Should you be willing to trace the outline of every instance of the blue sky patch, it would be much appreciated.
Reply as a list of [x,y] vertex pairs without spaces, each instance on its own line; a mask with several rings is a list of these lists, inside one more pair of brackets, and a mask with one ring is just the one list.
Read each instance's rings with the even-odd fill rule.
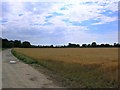
[[63,16],[64,14],[56,12],[52,12],[54,13],[50,13],[53,14],[55,16]]

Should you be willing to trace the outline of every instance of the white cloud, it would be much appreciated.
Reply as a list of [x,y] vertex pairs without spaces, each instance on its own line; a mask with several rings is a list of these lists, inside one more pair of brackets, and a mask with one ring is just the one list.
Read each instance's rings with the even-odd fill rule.
[[54,18],[49,19],[49,22],[53,23],[55,26],[64,26],[62,27],[66,26],[66,23],[61,20],[63,18],[59,16],[55,16]]
[[[90,30],[87,25],[82,24],[84,25],[74,26],[76,25],[72,24],[69,23],[76,22],[82,23],[83,21],[96,20],[97,22],[90,24],[93,25],[104,24],[115,21],[117,20],[117,16],[110,16],[102,13],[109,10],[110,11],[112,11],[108,14],[111,14],[117,11],[117,4],[118,0],[80,0],[82,1],[76,0],[78,1],[72,0],[70,0],[66,2],[55,3],[51,2],[53,4],[43,4],[39,5],[38,3],[32,3],[32,5],[30,7],[29,4],[27,9],[25,6],[25,5],[27,5],[22,2],[17,3],[15,2],[9,2],[9,6],[5,6],[8,8],[9,8],[9,12],[7,14],[7,11],[4,17],[8,19],[8,21],[4,27],[3,32],[6,37],[8,34],[5,33],[12,33],[8,36],[11,37],[17,37],[16,33],[17,34],[19,34],[19,32],[23,32],[23,34],[17,35],[22,37],[19,38],[25,37],[25,38],[29,37],[31,40],[36,41],[34,40],[38,41],[33,34],[33,32],[37,32],[39,33],[38,37],[40,37],[43,42],[45,39],[45,42],[49,41],[52,42],[57,43],[56,41],[64,43],[71,42],[71,41],[74,42],[82,43],[84,40],[84,43],[89,42],[94,40],[95,41],[99,40],[99,38],[103,38],[103,37],[110,42],[111,41],[107,38],[106,37],[110,36],[112,40],[111,42],[116,40],[117,39],[113,37],[115,36],[111,32],[110,34],[106,34],[103,36],[98,34],[94,34],[89,32]],[[57,17],[54,12],[60,13],[64,15],[58,15]],[[47,23],[52,23],[52,25],[43,25]],[[46,16],[51,16],[51,18],[46,18]],[[69,20],[70,22],[66,22],[63,20]],[[87,2],[93,2],[91,3],[85,3]],[[26,35],[24,34],[27,33],[29,35]],[[63,8],[63,10],[60,9]],[[24,33],[24,31],[26,31],[25,33]],[[59,35],[58,36],[58,37],[55,36]],[[12,30],[14,31],[9,31]]]
[[110,17],[102,16],[98,19],[100,19],[100,22],[95,23],[91,24],[93,25],[103,24],[115,21],[117,21],[117,17]]
[[[117,20],[114,18],[117,18],[117,14],[116,17],[105,16],[107,15],[103,14],[102,13],[106,11],[111,10],[112,13],[116,11],[117,11],[117,0],[116,2],[114,1],[109,1],[111,2],[105,1],[100,1],[96,0],[92,2],[96,2],[92,4],[84,4],[74,3],[70,3],[72,4],[70,8],[66,10],[58,10],[57,12],[63,13],[64,15],[63,19],[64,18],[66,18],[72,21],[82,22],[83,21],[93,19],[101,18],[101,22],[100,20],[101,23],[104,22],[104,24],[108,22],[111,22]],[[91,0],[85,0],[84,2],[89,1],[87,2],[91,2]],[[106,20],[104,17],[107,18],[108,21],[103,21]],[[101,5],[102,4],[104,5]],[[109,19],[111,20],[108,20]]]
[[[85,0],[76,2],[72,0],[68,1],[70,2],[57,3],[53,3],[51,7],[46,9],[45,9],[41,7],[39,8],[42,9],[43,9],[42,13],[38,14],[41,16],[38,18],[34,18],[38,16],[33,14],[34,19],[33,17],[32,19],[34,24],[34,22],[39,22],[37,23],[42,24],[46,23],[45,18],[46,16],[51,15],[53,15],[50,13],[55,12],[61,13],[64,15],[62,16],[56,16],[50,17],[52,18],[47,20],[55,25],[65,25],[65,22],[61,20],[66,19],[67,19],[71,21],[71,22],[75,21],[80,22],[93,19],[100,19],[99,23],[94,23],[94,25],[100,24],[104,24],[110,22],[116,21],[117,16],[115,17],[106,16],[105,14],[101,14],[106,11],[111,10],[110,14],[111,13],[112,13],[116,11],[117,11],[117,4],[118,0],[113,0],[115,1],[109,0],[101,0],[103,1],[95,0]],[[64,7],[67,7],[67,9],[63,10],[59,10]],[[93,2],[90,4],[84,4],[87,2]],[[33,9],[36,9],[37,10],[34,6]],[[67,21],[66,24],[67,25],[68,25]],[[31,15],[27,16],[30,17],[30,16]]]
[[[39,6],[39,8],[37,7],[36,9],[35,4],[37,3],[33,3],[33,6],[35,7],[30,7],[28,8],[33,8],[33,12],[32,11],[26,11],[25,7],[23,2],[18,3],[14,2],[9,2],[10,7],[10,12],[7,17],[8,19],[9,17],[9,21],[21,21],[22,23],[22,20],[27,23],[37,23],[42,24],[46,23],[46,21],[45,17],[49,15],[52,15],[52,12],[56,12],[64,14],[61,16],[56,16],[50,17],[52,18],[47,20],[55,25],[68,25],[68,23],[63,21],[63,19],[67,19],[71,21],[72,22],[76,21],[77,22],[82,22],[87,20],[96,19],[100,19],[100,22],[97,24],[104,24],[108,22],[112,22],[116,20],[117,16],[115,17],[106,16],[103,14],[100,13],[104,12],[108,10],[111,10],[111,13],[117,11],[117,0],[112,1],[110,0],[101,0],[103,1],[95,0],[84,0],[76,2],[72,0],[68,1],[70,2],[57,3],[53,3],[52,6],[51,6],[47,8]],[[59,10],[64,7],[65,6],[69,9],[63,10]],[[25,14],[21,17],[19,17],[18,14],[22,14],[20,13]],[[87,2],[92,2],[92,4],[84,4]],[[38,13],[37,14],[35,13],[34,12],[37,11],[38,9]],[[94,26],[96,24],[95,22]],[[40,9],[40,13],[39,11]],[[44,13],[41,13],[42,12]]]

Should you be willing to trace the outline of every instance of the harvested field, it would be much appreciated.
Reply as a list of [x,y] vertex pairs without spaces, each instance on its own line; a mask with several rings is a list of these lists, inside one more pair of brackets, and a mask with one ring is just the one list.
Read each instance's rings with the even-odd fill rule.
[[103,87],[117,87],[118,85],[118,77],[117,79],[118,73],[118,48],[21,48],[15,48],[14,50],[13,48],[14,55],[18,57],[19,55],[19,58],[23,56],[31,58],[36,61],[37,61],[37,63],[54,72],[61,77],[62,77],[64,86],[73,87],[94,87],[98,88]]

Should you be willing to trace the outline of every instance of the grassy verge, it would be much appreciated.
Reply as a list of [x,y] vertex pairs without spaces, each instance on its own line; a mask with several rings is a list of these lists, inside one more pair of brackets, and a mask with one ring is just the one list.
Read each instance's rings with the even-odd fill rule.
[[20,53],[18,53],[12,49],[11,51],[13,55],[17,57],[19,59],[27,64],[36,64],[38,62],[34,60],[28,57],[27,57],[24,55]]
[[0,48],[0,51],[5,50],[10,48]]
[[[61,78],[57,78],[57,79],[61,79],[64,86],[68,87],[85,88],[109,88],[109,87],[113,88],[118,86],[116,75],[116,71],[114,69],[111,74],[111,72],[108,71],[108,72],[103,71],[99,68],[102,66],[98,64],[82,65],[84,64],[72,63],[66,63],[61,61],[45,60],[35,60],[27,56],[17,52],[14,50],[12,50],[13,55],[17,57],[19,59],[28,64],[38,64],[42,66],[55,73]],[[108,77],[112,74],[112,77],[115,77],[113,78]]]

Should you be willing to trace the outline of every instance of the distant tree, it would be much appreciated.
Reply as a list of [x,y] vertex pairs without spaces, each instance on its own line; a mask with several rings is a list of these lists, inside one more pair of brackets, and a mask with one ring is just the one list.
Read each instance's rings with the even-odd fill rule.
[[2,47],[5,48],[9,47],[8,42],[10,42],[6,39],[2,39]]
[[79,44],[73,44],[69,43],[67,47],[75,47],[73,48],[77,47],[81,47],[80,46]]
[[30,48],[31,46],[30,42],[26,41],[22,43],[21,46],[23,48]]
[[96,42],[92,42],[91,46],[94,47],[98,46],[97,45],[97,43]]
[[104,47],[106,45],[102,44],[101,43],[100,47]]
[[0,48],[2,48],[2,38],[0,36]]
[[50,47],[53,48],[55,46],[51,45]]
[[69,42],[68,47],[72,47],[74,46],[70,43]]
[[14,46],[14,42],[9,42],[8,44],[8,48],[13,48]]
[[103,45],[106,47],[110,47],[110,45],[108,44]]
[[114,43],[114,46],[117,46],[117,43]]
[[76,44],[76,47],[80,47],[80,45],[78,44]]
[[14,47],[21,47],[21,41],[17,40],[15,40],[14,43]]
[[114,43],[114,47],[120,47],[120,44],[118,43]]
[[87,47],[91,47],[90,43],[89,45],[88,43]]
[[87,47],[87,44],[82,44],[82,47]]

